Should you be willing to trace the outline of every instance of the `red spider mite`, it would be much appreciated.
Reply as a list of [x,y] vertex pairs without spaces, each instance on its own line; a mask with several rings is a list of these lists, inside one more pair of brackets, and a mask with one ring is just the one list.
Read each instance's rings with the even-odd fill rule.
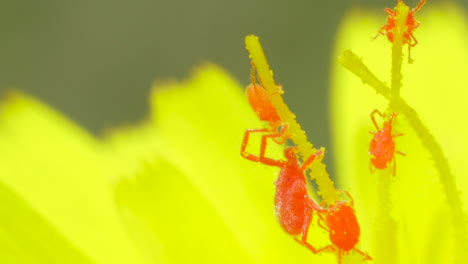
[[248,99],[249,103],[254,111],[256,112],[260,120],[268,122],[271,127],[274,128],[281,126],[281,120],[277,112],[270,99],[270,97],[266,90],[256,82],[255,73],[255,66],[252,62],[251,79],[251,84],[247,87],[246,92]]
[[339,201],[335,204],[325,209],[317,210],[319,214],[320,220],[318,225],[329,232],[329,237],[333,245],[326,246],[322,250],[327,249],[331,251],[336,251],[338,254],[338,263],[342,264],[342,256],[349,253],[350,251],[354,251],[365,257],[364,260],[371,260],[371,257],[355,247],[359,240],[360,234],[360,227],[355,215],[353,199],[348,192],[344,192],[349,198],[350,202],[343,201]]
[[245,134],[253,132],[262,133],[269,132],[262,136],[262,143],[260,152],[262,157],[265,152],[267,139],[272,138],[277,144],[282,144],[291,136],[287,133],[288,125],[282,122],[275,108],[271,102],[270,97],[266,90],[263,87],[256,83],[255,74],[255,67],[253,63],[251,75],[252,83],[247,87],[246,92],[249,103],[261,121],[265,121],[269,123],[269,128],[259,129],[249,129],[245,131],[244,139],[242,144],[241,153],[243,157],[247,158],[252,155],[245,151],[248,144],[248,136]]
[[273,127],[277,126],[282,122],[275,108],[271,102],[270,97],[267,92],[263,87],[256,83],[254,72],[254,66],[252,66],[252,83],[247,87],[246,92],[249,103],[260,119],[260,120],[268,122],[272,128]]
[[[304,173],[309,165],[314,161],[316,157],[322,155],[322,150],[318,151],[306,160],[301,165],[298,160],[295,154],[295,147],[290,147],[285,149],[284,154],[286,160],[274,160],[264,156],[264,152],[257,156],[251,154],[243,157],[255,162],[260,162],[266,165],[282,168],[276,181],[275,208],[276,215],[279,222],[283,229],[289,234],[295,236],[301,236],[301,240],[295,237],[295,240],[316,254],[330,248],[317,249],[307,242],[308,231],[312,220],[312,215],[314,210],[322,210],[316,202],[308,196],[306,181]],[[246,131],[245,137],[249,138],[251,131]],[[248,139],[243,140],[248,142]]]
[[[393,170],[393,175],[395,176],[396,167],[394,154],[406,155],[405,153],[395,150],[395,143],[393,139],[395,137],[402,136],[404,133],[400,133],[392,135],[392,130],[394,118],[398,115],[396,113],[392,113],[387,121],[385,121],[382,128],[379,128],[375,119],[375,114],[377,114],[384,118],[386,117],[381,112],[376,109],[370,115],[373,122],[377,130],[369,132],[374,135],[370,142],[369,149],[369,153],[372,157],[371,158],[371,163],[375,168],[380,169],[386,169],[389,163],[393,161],[394,165]],[[372,172],[372,166],[371,169]]]
[[[419,27],[420,23],[414,19],[414,13],[418,11],[424,4],[427,0],[421,0],[419,4],[409,12],[406,21],[406,29],[403,35],[403,44],[408,44],[408,50],[410,54],[411,47],[414,47],[418,42],[413,33],[414,30]],[[386,7],[385,11],[388,15],[387,24],[381,27],[377,34],[375,38],[379,35],[386,35],[389,41],[393,43],[394,39],[394,29],[396,25],[396,17],[397,15],[396,11]],[[411,61],[410,55],[409,53],[409,61]],[[402,3],[402,0],[397,1]]]

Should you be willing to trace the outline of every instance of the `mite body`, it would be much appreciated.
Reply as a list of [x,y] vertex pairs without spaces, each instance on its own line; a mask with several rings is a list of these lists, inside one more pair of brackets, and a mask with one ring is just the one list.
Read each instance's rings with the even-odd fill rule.
[[322,249],[337,252],[338,263],[341,264],[343,255],[349,254],[352,250],[363,256],[365,261],[373,259],[367,254],[356,248],[356,244],[359,242],[360,232],[360,227],[354,211],[354,203],[351,196],[348,192],[344,192],[350,200],[350,202],[344,201],[339,201],[325,209],[317,210],[320,218],[319,225],[321,227],[329,232],[329,237],[332,244]]
[[278,114],[276,109],[271,101],[270,96],[262,86],[256,83],[255,72],[255,67],[252,63],[252,68],[251,77],[252,83],[247,87],[246,92],[249,103],[261,121],[268,122],[268,128],[258,129],[250,129],[246,130],[242,144],[241,151],[242,156],[248,159],[255,159],[255,157],[246,152],[249,136],[248,138],[247,133],[255,132],[260,133],[265,133],[262,137],[260,151],[260,155],[264,156],[268,138],[270,138],[278,144],[283,144],[291,136],[287,133],[288,125],[283,123]]
[[[405,23],[406,29],[403,34],[403,45],[408,43],[408,50],[409,54],[408,58],[411,63],[411,55],[410,57],[411,48],[417,45],[418,42],[414,35],[414,30],[419,27],[420,23],[419,21],[415,20],[414,15],[424,4],[427,0],[421,0],[419,4],[409,12]],[[386,7],[385,12],[388,14],[387,23],[380,28],[376,37],[380,35],[385,35],[390,42],[394,43],[394,35],[398,13],[394,10]],[[402,0],[397,1],[402,3]]]
[[[275,183],[276,190],[275,197],[275,210],[276,216],[282,228],[289,234],[295,237],[295,240],[316,254],[326,249],[317,249],[307,242],[308,231],[312,220],[313,212],[317,210],[322,210],[316,202],[310,198],[307,192],[307,188],[306,179],[304,174],[310,164],[314,161],[317,156],[322,155],[321,151],[317,152],[301,164],[299,162],[294,152],[296,148],[292,147],[284,149],[284,156],[286,160],[275,160],[265,156],[265,149],[261,150],[259,157],[245,152],[245,147],[243,144],[243,157],[252,161],[262,163],[266,165],[278,167],[281,169],[278,177]],[[244,137],[243,143],[248,142],[251,133],[259,132],[259,130],[246,130]],[[266,141],[262,145],[267,146]],[[263,142],[266,138],[262,137]]]
[[393,174],[394,176],[396,171],[395,156],[395,152],[401,155],[405,155],[404,153],[399,151],[395,150],[395,142],[393,138],[404,135],[401,133],[393,134],[393,124],[394,120],[397,115],[396,113],[392,113],[389,119],[385,121],[382,128],[379,127],[375,119],[375,115],[377,114],[384,118],[386,117],[382,113],[375,109],[371,114],[371,119],[377,130],[369,132],[374,135],[370,142],[369,147],[369,153],[371,156],[371,165],[377,169],[386,169],[391,162],[393,162]]

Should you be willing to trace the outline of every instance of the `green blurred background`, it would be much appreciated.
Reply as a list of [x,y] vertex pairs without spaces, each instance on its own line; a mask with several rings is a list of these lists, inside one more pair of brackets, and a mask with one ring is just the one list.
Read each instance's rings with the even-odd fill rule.
[[[283,85],[286,92],[285,98],[307,132],[311,141],[318,146],[330,146],[328,116],[328,94],[330,65],[334,41],[334,35],[345,12],[351,8],[371,8],[382,15],[382,25],[386,19],[383,8],[395,6],[396,0],[386,0],[256,1],[239,0],[235,1],[203,0],[194,1],[132,0],[51,0],[35,1],[20,0],[12,1],[2,0],[0,7],[0,30],[2,37],[0,44],[0,88],[2,93],[12,88],[20,89],[39,98],[58,109],[77,122],[97,135],[110,128],[139,121],[148,115],[148,96],[153,80],[186,79],[193,68],[204,62],[212,62],[223,67],[245,86],[249,81],[250,64],[243,40],[246,35],[253,33],[260,37],[275,74],[276,80]],[[413,8],[420,0],[405,1]],[[466,7],[468,0],[458,1]],[[444,1],[428,0],[428,4]],[[369,33],[369,41],[377,31]]]

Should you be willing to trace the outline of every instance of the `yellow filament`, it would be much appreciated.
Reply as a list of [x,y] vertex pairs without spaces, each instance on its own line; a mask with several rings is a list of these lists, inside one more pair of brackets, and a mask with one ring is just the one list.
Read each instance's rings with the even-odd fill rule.
[[440,179],[444,193],[452,212],[452,222],[455,233],[455,238],[457,251],[456,258],[463,260],[468,260],[468,235],[465,229],[467,220],[462,208],[462,202],[456,185],[454,173],[452,172],[442,148],[435,138],[421,120],[417,112],[400,96],[392,98],[392,91],[369,70],[358,56],[349,50],[344,52],[338,62],[362,80],[362,82],[369,85],[388,100],[392,100],[392,104],[395,110],[406,117],[410,125],[416,133],[422,144],[428,151],[432,157]]
[[[294,114],[289,109],[283,100],[281,87],[276,84],[273,78],[273,73],[269,67],[261,45],[257,36],[250,35],[245,38],[246,47],[250,54],[251,61],[257,69],[258,77],[262,85],[266,90],[270,97],[272,104],[276,109],[281,120],[288,124],[288,131],[291,135],[291,139],[297,146],[299,154],[305,159],[315,154],[316,150],[308,140],[306,134],[298,123]],[[326,165],[322,163],[323,155],[309,166],[311,168],[309,175],[312,180],[315,180],[318,187],[318,193],[327,204],[332,204],[339,199],[339,194],[334,187],[334,183],[330,178],[328,173],[326,170]]]
[[[392,97],[399,97],[400,92],[402,84],[402,75],[401,71],[402,67],[402,47],[404,43],[404,33],[407,28],[406,23],[407,17],[409,13],[409,7],[407,6],[401,1],[397,5],[395,8],[396,16],[396,23],[394,31],[393,45],[392,48],[392,57],[391,80],[391,91]],[[392,100],[390,100],[390,110],[392,110]]]

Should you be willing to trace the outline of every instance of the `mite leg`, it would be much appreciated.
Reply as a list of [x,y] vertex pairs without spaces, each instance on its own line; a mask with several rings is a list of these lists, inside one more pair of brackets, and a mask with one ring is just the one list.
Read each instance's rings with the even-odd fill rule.
[[360,250],[355,248],[351,249],[353,250],[364,257],[363,261],[364,260],[372,260],[372,258],[368,255]]
[[348,191],[338,190],[341,192],[345,194],[350,201],[351,207],[355,208],[354,207],[354,200],[351,195]]
[[249,129],[245,131],[244,136],[242,143],[241,150],[241,156],[245,158],[255,162],[259,162],[259,157],[258,157],[246,152],[246,149],[248,144],[249,138],[251,133],[260,133],[267,132],[270,130],[266,129]]
[[310,250],[315,254],[319,253],[317,252],[319,251],[312,246],[312,245],[307,242],[308,231],[312,220],[312,212],[307,212],[304,214],[306,214],[302,228],[301,236],[301,240],[300,242],[297,238],[296,240],[304,246],[308,248]]
[[[381,27],[376,35],[373,39],[375,40],[379,35],[386,35],[388,31],[387,32],[386,26],[387,28],[387,24],[386,24]],[[393,10],[389,8],[385,8],[385,12],[392,18],[396,16],[396,12]]]
[[414,13],[420,9],[424,4],[426,1],[427,0],[421,0],[419,4],[414,8],[413,8],[411,12]]
[[372,121],[378,132],[379,130],[380,132],[380,128],[379,128],[375,119],[375,114],[377,114],[381,116],[383,118],[386,116],[382,114],[379,110],[376,109],[372,111],[370,115]]
[[308,206],[314,210],[314,211],[322,213],[325,213],[327,210],[323,208],[319,205],[312,199],[309,197],[307,197],[306,201]]
[[315,254],[326,251],[335,251],[334,247],[330,245],[324,247],[320,249],[315,249],[311,244],[307,242],[307,238],[308,232],[312,218],[312,213],[310,213],[306,215],[301,234],[301,240],[295,238],[295,240],[310,250]]
[[255,70],[256,68],[254,63],[252,60],[251,65],[252,63],[251,72],[251,81],[252,85],[256,85],[256,79]]
[[[264,157],[265,149],[261,150],[261,154],[260,156],[256,156],[252,154],[246,152],[246,149],[248,144],[249,138],[251,133],[255,133],[268,132],[271,130],[265,129],[249,129],[244,132],[244,137],[241,149],[241,153],[242,157],[255,162],[260,162],[266,165],[281,167],[283,166],[285,162],[284,161],[276,160]],[[262,136],[262,140],[263,142],[263,138]],[[266,149],[266,145],[265,143],[265,147]]]
[[418,43],[417,39],[415,38],[413,33],[411,33],[410,40],[408,42],[408,62],[410,63],[414,62],[413,61],[411,57],[411,48],[417,45]]
[[386,34],[386,30],[385,29],[386,25],[383,26],[379,29],[377,33],[373,38],[373,40],[377,39],[380,35],[384,35]]
[[269,158],[265,156],[267,144],[268,144],[268,138],[276,138],[281,136],[283,134],[279,133],[275,133],[271,134],[263,135],[261,140],[260,155],[258,158],[258,161],[264,164],[272,166],[282,167],[286,162],[287,161],[274,160]]
[[395,153],[400,154],[398,155],[406,156],[406,153],[396,150]]
[[317,151],[316,150],[315,154],[312,155],[302,164],[301,169],[303,171],[305,171],[310,164],[318,157],[323,155],[323,149],[321,149]]
[[275,142],[280,145],[284,144],[291,136],[291,135],[286,133],[288,129],[289,125],[285,123],[284,125],[283,123],[279,126],[281,126],[281,129],[279,133],[280,136],[272,138],[274,142]]
[[[323,215],[324,214],[318,214],[319,218],[320,218],[318,222],[317,221],[318,226],[328,232],[330,232],[330,230],[327,224],[326,225],[326,220]],[[325,208],[324,211],[325,214],[328,213]]]
[[396,12],[390,8],[385,8],[385,12],[390,16],[392,16],[392,17],[396,15]]

